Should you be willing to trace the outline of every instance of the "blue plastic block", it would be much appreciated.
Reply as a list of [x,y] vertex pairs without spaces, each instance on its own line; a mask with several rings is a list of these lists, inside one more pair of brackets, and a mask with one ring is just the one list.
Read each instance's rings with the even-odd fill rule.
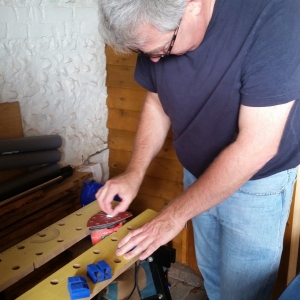
[[83,298],[87,298],[90,297],[90,291],[86,278],[82,276],[75,276],[73,277],[68,277],[68,288],[70,296],[72,300]]
[[101,282],[105,280],[104,277],[104,275],[98,267],[98,266],[94,264],[91,264],[87,265],[87,274],[89,277],[95,284]]
[[95,284],[112,278],[112,271],[109,265],[103,260],[101,261],[100,261],[95,264],[91,264],[87,265],[87,274],[89,277]]
[[[80,201],[82,206],[88,205],[90,203],[96,200],[95,194],[96,194],[98,190],[104,186],[104,183],[102,183],[96,182],[92,180],[88,180],[83,183],[83,184],[80,197]],[[114,200],[120,202],[121,200],[119,196],[117,195],[115,195]]]
[[104,274],[105,278],[106,279],[110,279],[112,276],[112,271],[110,267],[106,262],[107,261],[103,260],[98,262],[97,261],[97,265],[101,272]]

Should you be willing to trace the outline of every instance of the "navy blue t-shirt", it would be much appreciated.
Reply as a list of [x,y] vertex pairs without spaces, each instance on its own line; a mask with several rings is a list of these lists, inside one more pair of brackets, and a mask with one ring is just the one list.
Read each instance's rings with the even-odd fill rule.
[[[162,59],[155,63],[146,57],[138,57],[135,75],[135,80],[149,91],[158,93],[163,109],[170,119],[174,135],[173,143],[180,161],[194,176],[199,177],[225,147],[233,142],[238,134],[238,122],[240,105],[257,107],[272,106],[296,100],[286,125],[278,154],[267,163],[252,179],[262,178],[296,166],[300,163],[300,13],[300,0],[216,0],[213,15],[203,41],[197,49],[180,56],[171,55]],[[180,41],[180,31],[177,39]]]

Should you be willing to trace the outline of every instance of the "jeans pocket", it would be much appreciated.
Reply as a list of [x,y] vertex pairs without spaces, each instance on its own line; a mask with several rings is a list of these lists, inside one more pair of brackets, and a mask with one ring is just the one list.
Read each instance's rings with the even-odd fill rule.
[[251,195],[262,196],[274,195],[284,193],[284,190],[289,183],[294,183],[296,177],[297,169],[288,169],[290,170],[283,171],[275,174],[268,177],[256,180],[251,180],[245,183],[238,191],[238,192],[247,194]]

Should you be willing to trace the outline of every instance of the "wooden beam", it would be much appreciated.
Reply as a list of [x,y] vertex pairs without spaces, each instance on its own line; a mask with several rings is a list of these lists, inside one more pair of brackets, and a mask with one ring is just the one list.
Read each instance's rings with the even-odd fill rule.
[[[128,151],[132,151],[133,149],[134,141],[135,137],[135,133],[127,131],[114,129],[110,129],[109,131],[108,144],[110,149],[124,150]],[[157,155],[157,157],[172,159],[178,161],[178,159],[175,150],[173,146],[173,142],[172,138],[167,137],[165,141],[162,147],[162,148]],[[172,135],[170,131],[168,135]]]
[[297,270],[298,254],[299,248],[300,226],[300,172],[300,168],[299,166],[298,173],[298,179],[295,186],[295,190],[293,202],[293,207],[291,211],[292,216],[291,225],[291,231],[290,248],[290,252],[288,268],[287,280],[287,284],[289,284],[296,275]]
[[[172,181],[150,176],[145,176],[139,191],[139,194],[143,194],[159,198],[170,200],[172,200],[178,196],[183,192],[183,183],[179,181],[179,182]],[[110,176],[113,177],[119,175],[124,172],[124,170],[115,168],[111,168],[110,172]],[[181,172],[183,173],[183,169],[181,169]],[[181,177],[182,179],[183,174],[182,173]]]
[[[136,111],[127,110],[111,108],[109,110],[107,123],[107,127],[110,129],[114,129],[123,131],[127,131],[135,133],[137,129],[140,115],[140,112]],[[170,129],[167,135],[167,137],[172,138],[173,136],[172,129]]]
[[147,93],[147,91],[142,89],[129,89],[117,87],[107,87],[107,93],[108,95],[107,100],[107,104],[108,108],[122,109],[126,110],[137,111],[141,111],[141,110],[143,106],[145,97]]
[[118,241],[125,236],[128,232],[130,230],[140,227],[154,218],[157,214],[155,211],[147,210],[126,224],[119,230],[92,247],[72,261],[17,299],[24,300],[36,300],[69,299],[69,295],[67,285],[67,281],[68,277],[77,276],[86,276],[86,266],[89,264],[95,263],[101,260],[105,260],[110,266],[112,270],[113,276],[111,279],[95,284],[88,278],[87,279],[91,293],[91,298],[98,294],[104,288],[132,265],[138,259],[137,257],[127,260],[120,256],[121,257],[116,256],[115,252],[117,248]]
[[115,129],[136,132],[138,124],[140,113],[140,112],[135,111],[131,111],[119,109],[109,109],[107,124],[108,129]]
[[[178,182],[182,182],[182,178],[183,170],[182,166],[179,161],[167,159],[165,158],[155,157],[150,164],[146,172],[146,175],[155,177],[167,180]],[[131,152],[122,150],[110,149],[109,157],[110,156],[109,166],[112,170],[114,168],[118,169],[125,170],[130,160],[131,156]]]
[[107,64],[112,65],[116,65],[131,66],[135,67],[137,58],[137,54],[133,52],[129,54],[119,54],[121,53],[116,54],[112,48],[108,46],[105,47],[106,58]]
[[56,183],[47,187],[42,190],[28,196],[12,201],[8,202],[4,201],[0,203],[1,210],[0,211],[1,220],[0,229],[4,228],[11,224],[16,223],[21,219],[39,210],[61,198],[66,195],[71,194],[75,192],[79,195],[81,191],[78,191],[82,186],[85,180],[91,179],[93,173],[87,172],[81,172],[75,171],[72,176],[62,181],[63,182]]
[[22,121],[19,102],[13,102],[9,103],[0,103],[0,139],[20,138],[23,137],[23,132]]
[[12,199],[5,200],[1,202],[0,203],[0,216],[6,215],[9,213],[14,213],[22,207],[29,204],[37,199],[41,198],[43,196],[43,192],[44,191],[40,190],[21,199],[16,200]]
[[[24,136],[23,133],[22,120],[19,102],[9,102],[11,103],[5,102],[7,103],[0,103],[0,139],[20,138]],[[26,172],[26,168],[21,168],[15,169],[0,171],[0,183],[2,183],[21,175]]]
[[111,65],[107,64],[107,72],[106,85],[109,87],[117,87],[135,89],[142,89],[142,88],[134,79],[134,73],[135,67],[133,66],[115,65]]

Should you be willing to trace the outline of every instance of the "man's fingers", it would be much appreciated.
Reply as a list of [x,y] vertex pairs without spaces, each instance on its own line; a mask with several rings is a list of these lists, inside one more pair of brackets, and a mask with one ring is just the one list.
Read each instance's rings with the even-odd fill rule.
[[141,260],[145,259],[151,255],[154,251],[158,249],[161,245],[154,236],[147,236],[144,232],[140,233],[140,234],[130,238],[126,244],[124,246],[117,250],[116,254],[119,255],[123,255],[124,259],[129,259],[136,256],[141,256],[139,257]]
[[117,192],[112,189],[111,189],[105,185],[101,188],[100,188],[96,195],[96,198],[98,202],[101,209],[102,210],[108,214],[113,214],[112,201]]
[[109,214],[115,215],[114,212],[114,208],[113,210],[112,204],[114,197],[116,194],[116,192],[112,190],[109,189],[106,194],[104,199],[103,200],[104,208],[106,209],[105,213],[106,212]]
[[173,218],[164,216],[161,214],[143,226],[135,230],[131,231],[119,242],[118,246],[119,248],[116,252],[117,256],[123,255],[125,259],[128,259],[137,256],[142,260],[147,258],[161,246],[169,242],[173,238],[180,232],[184,225],[185,224],[177,224]]
[[118,213],[126,211],[126,209],[127,209],[129,205],[128,204],[126,200],[125,202],[124,198],[113,210],[113,214],[112,212],[113,215],[117,215]]
[[[140,227],[140,228],[130,231],[125,237],[121,239],[122,240],[118,243],[118,247],[120,251],[121,249],[121,248],[127,244],[130,240],[132,241],[134,237],[141,233],[142,231],[143,233],[143,227]],[[124,253],[122,252],[123,255],[126,251],[124,251]]]
[[104,202],[106,198],[106,195],[108,190],[105,186],[104,184],[103,188],[102,186],[95,195],[101,209],[105,211],[105,206]]
[[144,238],[143,231],[143,227],[142,227],[135,230],[131,231],[120,241],[118,245],[118,249],[116,252],[117,255],[124,255],[128,252],[134,249],[133,255],[129,255],[130,257],[137,253],[137,251],[143,248],[143,242],[142,244]]
[[144,259],[151,255],[151,254],[161,246],[161,241],[158,241],[155,234],[149,234],[149,229],[150,227],[148,222],[147,224],[129,233],[119,242],[118,247],[120,248],[116,252],[117,256],[123,255],[125,259],[129,259],[136,256],[140,255],[140,259]]
[[[138,244],[138,246],[131,248],[129,252],[128,252],[123,255],[125,259],[129,259],[133,257],[140,256],[140,254],[145,252],[149,247],[151,242],[148,240],[144,240],[144,241]],[[148,256],[144,257],[147,258]]]
[[[138,243],[135,242],[133,241],[128,244],[128,246],[131,245],[128,251],[126,250],[123,256],[125,259],[129,259],[133,257],[138,256],[146,250],[148,249],[151,244],[151,240],[147,239],[144,239]],[[132,246],[135,245],[137,244],[137,246]],[[126,247],[127,248],[127,244]]]
[[[128,207],[135,195],[135,191],[131,191],[131,185],[128,184],[128,180],[124,177],[117,177],[114,179],[108,180],[103,187],[99,189],[95,196],[98,202],[101,209],[108,214],[112,215],[116,215],[121,212],[125,211]],[[117,193],[122,200],[119,205],[115,208],[112,207],[112,203],[114,198]]]

